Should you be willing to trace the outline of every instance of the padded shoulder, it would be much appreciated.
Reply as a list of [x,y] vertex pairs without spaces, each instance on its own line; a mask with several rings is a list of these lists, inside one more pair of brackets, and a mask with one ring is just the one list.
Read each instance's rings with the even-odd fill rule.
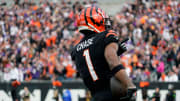
[[105,40],[104,38],[105,45],[109,45],[108,44],[113,42],[118,43],[119,39],[117,33],[116,35],[115,31],[111,30],[108,30],[105,34]]

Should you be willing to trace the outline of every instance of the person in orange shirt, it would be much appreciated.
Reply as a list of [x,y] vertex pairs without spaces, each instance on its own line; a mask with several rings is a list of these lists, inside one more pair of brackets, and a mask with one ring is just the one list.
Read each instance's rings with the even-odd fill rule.
[[11,85],[12,86],[11,90],[12,100],[15,101],[20,101],[19,98],[17,90],[17,87],[21,85],[21,83],[20,82],[16,80],[12,80]]
[[74,75],[76,71],[74,70],[71,64],[68,64],[66,67],[66,72],[67,70],[66,75],[67,78],[72,78]]
[[46,40],[46,46],[49,47],[51,46],[51,40],[52,39],[48,38]]

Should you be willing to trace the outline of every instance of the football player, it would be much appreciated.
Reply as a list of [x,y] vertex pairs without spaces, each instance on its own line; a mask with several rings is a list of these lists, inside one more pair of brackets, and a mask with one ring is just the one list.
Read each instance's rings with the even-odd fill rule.
[[125,48],[120,44],[119,43],[118,35],[112,30],[110,30],[111,25],[110,20],[103,10],[95,6],[94,6],[83,9],[80,13],[77,20],[78,26],[78,30],[82,33],[84,34],[84,38],[73,48],[71,55],[72,58],[75,62],[78,71],[84,82],[84,83],[91,92],[93,99],[93,101],[119,101],[120,98],[116,96],[117,97],[113,96],[111,88],[111,77],[114,77],[121,82],[124,92],[129,94],[128,95],[134,94],[133,93],[136,88],[135,86],[126,74],[125,69],[120,63],[119,57],[118,56],[123,53]]

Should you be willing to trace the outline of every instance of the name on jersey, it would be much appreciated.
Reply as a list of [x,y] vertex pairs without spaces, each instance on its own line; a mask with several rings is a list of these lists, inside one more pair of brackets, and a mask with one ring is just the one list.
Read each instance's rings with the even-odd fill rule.
[[91,38],[89,39],[84,41],[78,44],[77,49],[76,47],[77,51],[79,51],[83,49],[88,47],[93,44],[93,39],[95,38]]

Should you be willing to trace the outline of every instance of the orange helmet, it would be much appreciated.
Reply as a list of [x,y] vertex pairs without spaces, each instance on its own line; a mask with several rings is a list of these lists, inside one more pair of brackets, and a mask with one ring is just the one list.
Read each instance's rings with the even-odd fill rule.
[[109,18],[102,9],[98,8],[99,7],[91,6],[93,7],[89,7],[82,10],[79,15],[77,19],[77,23],[79,31],[82,32],[84,30],[88,30],[98,33],[102,32],[106,30],[106,26],[109,26],[110,22],[108,19],[109,19]]

